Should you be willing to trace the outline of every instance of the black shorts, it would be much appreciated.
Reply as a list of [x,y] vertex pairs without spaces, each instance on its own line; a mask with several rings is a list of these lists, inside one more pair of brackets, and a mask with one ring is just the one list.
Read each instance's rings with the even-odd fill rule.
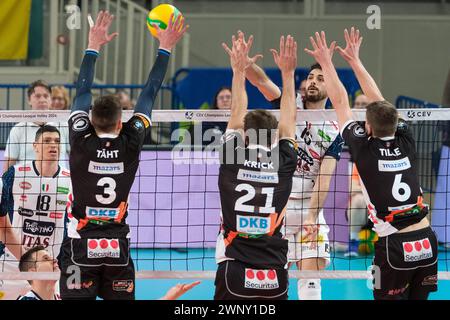
[[288,284],[288,271],[285,269],[270,270],[266,269],[256,269],[237,261],[226,261],[219,264],[216,275],[215,284],[216,289],[214,299],[217,300],[251,300],[260,299],[283,300],[287,300]]
[[438,266],[437,262],[438,254],[438,245],[436,235],[430,227],[407,233],[396,233],[379,239],[375,246],[374,268],[372,272],[374,276],[374,298],[377,300],[412,300],[427,299],[430,292],[437,291],[437,276]]
[[106,300],[135,300],[135,274],[134,265],[130,255],[130,244],[129,239],[78,239],[66,238],[62,244],[61,251],[59,258],[59,266],[61,270],[60,287],[60,293],[63,300],[71,299],[82,300],[93,300],[99,297]]

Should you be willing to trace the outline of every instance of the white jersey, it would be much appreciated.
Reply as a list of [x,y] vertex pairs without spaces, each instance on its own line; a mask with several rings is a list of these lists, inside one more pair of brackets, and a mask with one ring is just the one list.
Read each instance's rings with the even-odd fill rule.
[[[23,164],[30,161],[35,160],[35,153],[33,149],[33,144],[35,141],[35,136],[40,127],[38,124],[30,122],[22,122],[17,124],[11,129],[5,149],[4,156],[5,158],[16,159],[18,164]],[[69,153],[68,123],[57,123],[49,122],[45,124],[54,126],[60,130],[60,165],[65,166],[65,160],[67,160]]]
[[339,129],[337,123],[333,121],[319,121],[311,122],[304,121],[297,123],[296,132],[296,139],[298,143],[298,162],[296,171],[294,175],[291,197],[298,199],[310,198],[318,175],[319,175],[321,163],[325,156],[330,156],[338,160],[340,159],[340,154],[342,150],[343,141],[339,133]]
[[[24,296],[19,296],[17,300],[43,300],[37,293],[32,290],[30,290],[30,291],[23,295]],[[61,300],[58,295],[55,294],[53,298],[55,300]]]
[[[1,214],[9,214],[12,226],[20,239],[25,250],[40,245],[44,246],[52,256],[56,258],[58,256],[64,235],[65,212],[70,188],[70,172],[66,169],[59,167],[58,172],[52,177],[44,177],[40,176],[34,162],[29,162],[23,165],[17,165],[12,167],[3,175],[3,182],[1,208]],[[17,264],[17,261],[11,261],[11,263]]]

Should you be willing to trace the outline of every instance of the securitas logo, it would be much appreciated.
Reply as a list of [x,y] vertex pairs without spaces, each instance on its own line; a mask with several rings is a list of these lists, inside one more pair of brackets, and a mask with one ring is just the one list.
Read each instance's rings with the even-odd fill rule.
[[118,239],[88,239],[87,244],[87,257],[91,259],[104,258],[120,258],[120,248]]
[[88,219],[97,218],[101,218],[114,219],[118,218],[119,214],[120,213],[118,209],[114,208],[98,208],[86,207],[86,216]]
[[432,113],[431,111],[413,111],[411,110],[407,112],[407,117],[410,119],[416,119],[420,118],[421,119],[431,117]]
[[404,256],[404,262],[414,262],[429,259],[433,257],[433,254],[430,242],[428,238],[426,238],[421,240],[409,242],[403,242]]
[[259,270],[249,269],[245,268],[245,288],[265,290],[270,290],[279,288],[278,278],[275,270]]

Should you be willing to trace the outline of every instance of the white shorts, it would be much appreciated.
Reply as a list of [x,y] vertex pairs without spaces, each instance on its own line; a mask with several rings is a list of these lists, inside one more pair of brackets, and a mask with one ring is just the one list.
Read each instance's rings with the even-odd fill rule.
[[[23,280],[0,280],[0,300],[17,300],[18,297],[25,294],[31,290],[31,286],[27,281]],[[18,262],[14,256],[9,253],[7,249],[5,253],[0,260],[0,272],[15,273],[19,273]]]
[[295,262],[303,259],[314,258],[323,258],[326,262],[326,266],[328,266],[330,262],[330,249],[328,236],[329,228],[323,216],[323,210],[319,211],[318,222],[320,226],[318,236],[318,246],[311,250],[311,243],[302,243],[302,223],[307,217],[310,199],[306,198],[307,199],[295,200],[290,199],[288,202],[284,226],[284,232],[285,238],[289,241],[288,260],[290,262]]

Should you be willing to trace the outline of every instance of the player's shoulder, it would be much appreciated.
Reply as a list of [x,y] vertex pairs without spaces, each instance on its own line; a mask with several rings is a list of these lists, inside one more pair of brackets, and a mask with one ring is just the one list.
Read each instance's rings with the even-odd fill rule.
[[147,115],[140,113],[134,113],[130,119],[125,123],[124,128],[126,130],[122,130],[122,133],[126,133],[129,129],[140,132],[145,130],[149,128],[152,124],[151,120],[150,119]]
[[287,149],[285,148],[291,149],[295,151],[297,151],[299,147],[298,145],[298,141],[296,141],[296,139],[288,137],[283,137],[282,139],[281,137],[277,145],[273,148],[282,148]]
[[369,137],[365,129],[365,126],[361,123],[355,120],[348,120],[341,129],[342,135],[345,139],[346,138],[350,137],[367,139]]

